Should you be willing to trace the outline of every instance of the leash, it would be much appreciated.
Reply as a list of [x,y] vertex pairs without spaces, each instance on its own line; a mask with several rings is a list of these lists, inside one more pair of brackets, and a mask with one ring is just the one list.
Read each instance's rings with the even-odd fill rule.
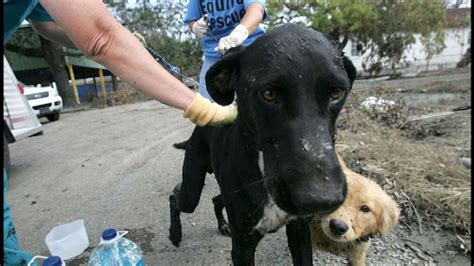
[[[134,31],[133,34],[144,46],[146,49],[159,64],[172,73],[182,78],[187,81],[191,82],[194,86],[196,86],[200,88],[205,88],[205,86],[204,86],[192,79],[187,76],[183,75],[180,68],[171,64],[153,48],[147,45],[147,44],[144,37],[138,32]],[[218,38],[210,31],[209,26],[209,21],[208,16],[209,15],[205,14],[203,16],[205,21],[208,26],[208,31],[207,29],[206,35],[207,35],[218,42],[219,42],[219,38]]]
[[152,47],[148,46],[146,42],[144,37],[139,33],[135,31],[133,34],[144,46],[145,48],[150,54],[159,64],[172,73],[184,79],[185,80],[190,82],[195,86],[202,88],[204,88],[204,86],[203,86],[194,80],[186,76],[181,73],[181,69],[179,67],[175,66],[170,63],[154,49]]

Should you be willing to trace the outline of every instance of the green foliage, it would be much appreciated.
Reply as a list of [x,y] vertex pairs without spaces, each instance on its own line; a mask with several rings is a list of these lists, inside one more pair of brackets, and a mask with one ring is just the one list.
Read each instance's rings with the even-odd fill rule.
[[[32,28],[24,28],[26,29],[21,29],[16,32],[8,42],[8,44],[30,49],[41,49],[41,44],[39,36],[34,31]],[[42,56],[41,54],[37,56]]]
[[187,11],[187,5],[180,1],[171,1],[163,3],[162,2],[152,5],[144,1],[132,7],[127,7],[123,2],[119,3],[110,3],[113,1],[106,1],[112,12],[121,23],[131,31],[136,31],[142,34],[146,41],[147,45],[154,49],[170,63],[181,68],[184,75],[189,76],[194,76],[198,75],[202,63],[201,59],[202,53],[201,46],[198,39],[191,35],[188,28],[182,22]]
[[175,39],[164,34],[155,34],[147,38],[147,44],[153,48],[157,51],[170,63],[181,68],[183,74],[187,76],[198,76],[201,67],[202,61],[201,62],[202,52],[200,42],[197,38],[188,39],[183,41],[179,41]]
[[395,72],[395,65],[401,62],[403,52],[416,41],[415,34],[420,34],[423,38],[427,53],[427,57],[431,58],[435,54],[441,52],[444,47],[444,30],[443,23],[445,19],[446,7],[445,0],[408,0],[404,1],[398,0],[310,0],[301,1],[289,0],[284,1],[278,0],[268,0],[270,19],[270,27],[289,22],[296,22],[323,32],[329,32],[338,26],[341,33],[354,41],[361,43],[365,51],[369,51],[369,56],[365,58],[365,62],[389,64]]

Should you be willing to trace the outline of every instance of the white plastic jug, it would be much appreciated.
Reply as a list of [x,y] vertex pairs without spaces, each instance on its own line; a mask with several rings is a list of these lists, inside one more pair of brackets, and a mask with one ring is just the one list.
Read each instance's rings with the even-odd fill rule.
[[48,233],[45,239],[46,244],[50,252],[54,256],[58,256],[65,260],[72,258],[81,254],[87,248],[89,244],[89,240],[87,234],[84,224],[84,220],[80,219],[66,224],[62,224],[55,227]]

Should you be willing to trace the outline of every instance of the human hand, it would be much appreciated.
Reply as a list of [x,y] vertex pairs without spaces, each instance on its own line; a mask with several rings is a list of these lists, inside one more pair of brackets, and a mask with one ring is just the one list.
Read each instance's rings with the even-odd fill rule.
[[206,22],[206,15],[193,23],[191,31],[198,37],[201,38],[205,36],[208,30],[208,26]]
[[220,39],[218,45],[214,50],[214,51],[219,52],[223,54],[229,49],[235,47],[239,45],[248,37],[249,33],[246,27],[241,24],[239,24],[229,35]]
[[207,99],[203,97],[198,93],[197,93],[190,105],[184,113],[184,117],[190,119],[194,123],[199,126],[204,126],[208,125],[213,126],[221,126],[232,123],[236,118],[238,114],[237,106],[233,104],[225,106],[222,106],[216,103],[212,103]]

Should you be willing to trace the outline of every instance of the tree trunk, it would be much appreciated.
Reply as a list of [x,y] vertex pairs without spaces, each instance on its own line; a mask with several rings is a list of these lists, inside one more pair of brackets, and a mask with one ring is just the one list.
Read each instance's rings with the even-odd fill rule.
[[113,92],[115,92],[118,88],[118,82],[117,77],[113,74],[111,74],[112,86]]
[[46,59],[50,68],[51,73],[56,84],[58,89],[59,95],[62,97],[64,106],[67,107],[76,107],[77,104],[74,97],[73,87],[69,84],[69,79],[68,74],[66,70],[66,64],[61,45],[50,41],[40,37],[41,43],[41,48],[46,56],[45,60]]

